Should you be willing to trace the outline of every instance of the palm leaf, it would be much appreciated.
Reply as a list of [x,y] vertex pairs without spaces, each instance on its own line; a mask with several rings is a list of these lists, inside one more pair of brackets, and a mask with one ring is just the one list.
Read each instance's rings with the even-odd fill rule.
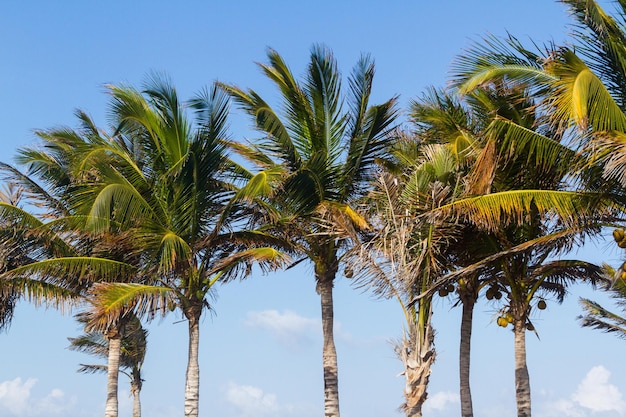
[[533,210],[537,210],[548,218],[573,226],[580,223],[581,219],[596,218],[601,211],[610,212],[613,208],[611,203],[600,199],[600,195],[593,193],[582,193],[571,191],[537,190],[512,190],[462,199],[443,205],[431,211],[427,216],[450,216],[455,219],[464,219],[488,231],[496,231],[505,225],[514,224],[523,224],[528,218]]

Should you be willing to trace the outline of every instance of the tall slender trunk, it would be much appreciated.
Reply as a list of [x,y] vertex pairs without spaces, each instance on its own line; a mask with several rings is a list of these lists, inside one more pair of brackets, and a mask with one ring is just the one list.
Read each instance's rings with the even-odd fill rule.
[[132,374],[131,391],[133,398],[133,417],[141,417],[141,404],[140,395],[142,384],[141,376],[140,372],[137,368],[133,368]]
[[320,277],[318,280],[318,289],[321,299],[321,311],[323,334],[323,365],[324,387],[324,403],[325,417],[339,417],[338,371],[337,356],[334,340],[333,329],[334,318],[333,303],[333,280],[325,277]]
[[516,397],[518,417],[531,417],[531,399],[529,373],[527,368],[525,338],[526,328],[524,319],[514,319],[514,330],[515,340],[514,344],[515,350],[515,373]]
[[119,366],[121,343],[121,334],[117,331],[109,333],[107,337],[109,345],[108,352],[107,385],[107,398],[105,408],[105,417],[118,417],[118,386]]
[[139,393],[138,392],[133,394],[133,411],[132,413],[133,417],[141,417],[141,402]]
[[405,403],[403,407],[406,417],[421,417],[423,405],[427,398],[427,389],[431,372],[431,367],[435,360],[435,351],[433,346],[434,340],[434,333],[430,321],[433,311],[429,309],[425,317],[426,321],[423,325],[425,329],[420,329],[420,325],[413,322],[413,327],[410,331],[407,339],[406,335],[403,340],[403,345],[399,353],[405,368]]
[[184,407],[184,413],[185,417],[198,417],[199,401],[199,363],[198,359],[199,337],[199,322],[200,314],[191,313],[187,315],[189,328],[189,338],[188,361],[186,376]]
[[475,302],[475,298],[472,296],[468,297],[462,297],[462,313],[460,333],[459,366],[460,391],[461,417],[473,417],[473,406],[471,394],[470,381],[471,342],[473,313]]

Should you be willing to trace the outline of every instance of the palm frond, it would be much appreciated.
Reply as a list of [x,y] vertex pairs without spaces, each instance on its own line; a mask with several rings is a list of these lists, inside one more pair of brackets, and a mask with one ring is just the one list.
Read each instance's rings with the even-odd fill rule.
[[591,127],[595,132],[614,131],[626,132],[626,116],[602,81],[572,50],[563,49],[557,59],[551,61],[545,70],[559,78],[555,81],[549,104],[554,111],[552,118],[558,121],[571,121],[584,130]]
[[533,210],[537,210],[548,218],[573,226],[581,223],[581,219],[590,219],[597,215],[600,210],[610,211],[613,207],[609,201],[601,200],[599,195],[595,193],[583,193],[571,191],[537,190],[511,190],[457,200],[432,210],[427,216],[439,215],[448,216],[457,219],[463,219],[472,223],[485,230],[496,231],[504,225],[517,224],[523,224],[529,217]]

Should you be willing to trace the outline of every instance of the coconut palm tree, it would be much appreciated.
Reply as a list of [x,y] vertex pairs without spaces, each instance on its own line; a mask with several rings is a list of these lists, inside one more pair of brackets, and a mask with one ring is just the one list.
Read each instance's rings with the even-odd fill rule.
[[[128,320],[121,331],[121,344],[119,360],[120,371],[128,377],[130,382],[130,391],[133,398],[133,417],[141,417],[141,409],[140,394],[143,383],[141,369],[145,358],[147,346],[147,331],[142,327],[138,318],[134,316]],[[110,337],[105,337],[104,333],[96,331],[86,331],[86,333],[76,338],[67,338],[70,342],[69,349],[93,355],[100,358],[109,359]],[[107,373],[110,365],[81,364],[78,372],[89,373]],[[88,328],[92,320],[87,314],[77,314],[77,320]]]
[[[501,160],[500,179],[494,176],[494,191],[521,188],[541,190],[569,190],[591,196],[598,190],[600,182],[590,169],[586,153],[576,153],[576,143],[567,146],[565,139],[571,139],[571,132],[558,114],[564,107],[555,105],[555,93],[561,90],[559,78],[551,67],[555,57],[568,55],[554,46],[539,54],[532,52],[522,46],[513,36],[503,41],[490,37],[460,58],[455,65],[454,83],[463,94],[490,91],[501,92],[503,86],[510,91],[524,92],[518,100],[508,100],[514,106],[503,106],[518,110],[506,115],[499,114],[489,128],[500,139],[498,146]],[[603,221],[614,220],[615,211],[601,209],[596,212],[585,210],[590,216],[574,216],[568,227],[552,223],[533,206],[537,200],[527,207],[526,228],[503,228],[504,233],[496,236],[494,247],[503,254],[515,247],[522,248],[532,241],[541,245],[529,252],[525,250],[499,258],[503,262],[491,273],[496,278],[500,273],[511,274],[504,287],[495,282],[487,293],[488,299],[500,294],[505,287],[511,311],[504,309],[498,323],[506,326],[506,318],[514,322],[517,349],[518,399],[518,415],[530,415],[530,389],[523,351],[525,326],[533,328],[528,317],[531,299],[541,288],[558,293],[557,300],[566,285],[576,279],[587,278],[595,279],[599,278],[597,266],[575,262],[558,264],[545,261],[549,255],[561,252],[588,233],[598,233]],[[537,165],[532,175],[527,174],[530,161]],[[541,280],[531,276],[537,271],[544,270]],[[612,204],[605,199],[603,204]]]
[[[91,143],[97,143],[103,140],[91,121],[84,113],[78,113],[82,127],[77,131],[65,128],[37,132],[45,145],[44,150],[24,148],[20,150],[19,162],[29,166],[29,176],[6,164],[2,166],[5,175],[20,185],[32,204],[45,210],[41,216],[48,221],[41,220],[13,206],[6,206],[2,213],[5,219],[16,218],[12,229],[19,232],[21,236],[12,240],[12,247],[29,254],[4,273],[11,288],[24,281],[28,286],[45,285],[51,288],[63,288],[72,293],[75,298],[88,299],[89,289],[94,282],[115,280],[127,282],[134,277],[126,272],[137,266],[136,253],[129,244],[131,240],[129,235],[119,230],[100,231],[96,234],[86,228],[85,218],[72,203],[75,194],[84,184],[88,175],[75,167],[82,151]],[[117,417],[117,368],[109,367],[105,416]],[[109,354],[112,363],[119,355],[119,346],[115,345],[119,328],[125,324],[121,321],[108,326],[106,334],[112,345]]]
[[357,214],[355,202],[367,192],[374,174],[377,158],[383,157],[393,140],[386,133],[392,128],[396,115],[395,100],[391,99],[380,105],[369,106],[369,102],[375,66],[369,57],[363,56],[356,65],[348,81],[348,92],[344,99],[342,95],[342,79],[331,51],[322,46],[313,46],[304,80],[297,80],[281,56],[274,50],[268,50],[268,64],[260,64],[260,68],[279,90],[281,112],[275,111],[255,90],[245,90],[233,85],[220,84],[252,118],[255,127],[266,136],[247,150],[246,154],[260,167],[259,182],[265,182],[267,190],[281,190],[274,193],[272,201],[281,217],[280,222],[289,228],[289,236],[299,248],[303,259],[309,259],[314,265],[317,292],[320,293],[323,337],[324,407],[326,417],[339,417],[339,397],[337,359],[333,333],[333,287],[343,254],[353,241],[346,233],[368,227],[363,218]]
[[[91,226],[97,229],[117,224],[133,233],[133,244],[140,249],[142,284],[94,287],[106,323],[120,319],[130,311],[153,314],[168,309],[179,309],[189,324],[189,345],[184,408],[185,416],[197,417],[199,404],[199,343],[200,319],[205,309],[211,307],[206,298],[216,282],[226,280],[250,271],[247,267],[253,260],[272,267],[283,260],[283,255],[277,250],[260,245],[267,235],[244,228],[249,210],[231,200],[235,194],[237,178],[245,179],[246,171],[228,157],[227,117],[228,111],[228,98],[215,88],[203,91],[186,106],[180,102],[175,89],[167,79],[156,75],[148,80],[143,91],[127,86],[108,86],[111,102],[111,118],[116,131],[111,140],[96,145],[84,156],[83,167],[94,173],[92,182],[82,190],[76,205],[88,212]],[[190,120],[186,113],[188,108],[194,109],[195,121]]]

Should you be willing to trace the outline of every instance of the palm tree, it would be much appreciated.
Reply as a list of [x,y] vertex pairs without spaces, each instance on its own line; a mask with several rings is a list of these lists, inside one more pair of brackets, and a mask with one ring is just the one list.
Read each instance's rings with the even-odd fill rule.
[[428,290],[433,283],[447,272],[446,252],[456,233],[457,226],[443,219],[434,221],[423,215],[436,207],[455,198],[461,190],[458,167],[451,148],[438,144],[425,145],[408,136],[402,136],[394,148],[395,166],[387,165],[389,169],[379,176],[369,201],[371,222],[375,230],[372,238],[365,242],[358,256],[351,260],[350,269],[365,287],[373,287],[376,294],[397,299],[404,313],[406,326],[402,339],[396,343],[395,349],[404,366],[405,390],[405,403],[401,406],[407,416],[421,416],[423,405],[427,398],[427,389],[432,365],[435,361],[434,332],[431,321],[432,315],[432,295],[422,297],[416,302],[412,302],[415,297]]
[[[11,323],[16,305],[19,298],[19,294],[15,288],[11,286],[0,284],[0,331],[7,331]],[[14,246],[11,241],[15,234],[15,230],[11,227],[5,227],[9,224],[2,224],[1,232],[2,236],[0,248],[0,272],[3,272],[14,267],[14,265],[19,263],[20,259],[15,259],[17,254],[14,253]],[[10,206],[17,206],[21,198],[22,190],[13,183],[7,183],[0,192],[0,204],[6,204]]]
[[116,224],[133,232],[134,244],[140,251],[142,284],[103,286],[96,287],[98,302],[107,323],[119,319],[130,311],[136,311],[139,315],[179,308],[189,325],[189,345],[184,408],[185,416],[197,417],[199,404],[199,324],[204,308],[211,308],[206,297],[218,280],[224,281],[250,269],[240,267],[255,260],[269,266],[275,265],[283,260],[282,253],[258,244],[267,237],[262,233],[243,228],[249,213],[241,204],[231,202],[236,190],[235,179],[245,177],[246,171],[229,159],[227,129],[228,99],[217,88],[206,90],[189,102],[197,117],[193,124],[186,116],[186,108],[179,100],[175,89],[168,80],[155,75],[147,82],[143,91],[127,86],[108,86],[111,97],[111,115],[115,131],[111,139],[91,148],[83,162],[84,167],[95,173],[91,184],[83,189],[76,203],[89,214],[92,227],[101,228]]
[[[143,382],[141,370],[145,357],[147,345],[147,331],[142,327],[138,318],[134,316],[126,322],[122,329],[119,363],[122,372],[129,378],[131,387],[130,391],[133,398],[133,417],[141,417],[141,409],[140,394]],[[110,347],[110,337],[106,337],[103,332],[93,331],[86,331],[86,333],[76,338],[67,338],[70,342],[70,349],[108,359]],[[110,365],[81,364],[78,372],[91,373],[108,372]],[[87,328],[92,318],[85,314],[79,314],[76,319]]]
[[[500,178],[494,177],[494,191],[506,191],[518,188],[554,191],[563,196],[562,191],[580,193],[584,185],[595,191],[599,182],[591,183],[590,170],[575,171],[575,167],[585,167],[587,163],[584,153],[578,154],[560,142],[567,133],[564,129],[563,119],[555,116],[555,102],[548,97],[555,97],[554,92],[560,90],[558,79],[545,63],[562,53],[554,47],[541,56],[526,49],[513,36],[504,41],[489,38],[459,59],[455,68],[455,83],[461,92],[474,94],[492,90],[499,93],[503,88],[524,93],[518,100],[509,100],[517,110],[507,115],[499,114],[488,128],[499,138],[501,165],[498,169]],[[516,339],[516,366],[519,415],[530,415],[530,389],[525,361],[524,340],[525,328],[534,328],[529,320],[530,301],[537,292],[543,289],[556,292],[559,300],[566,284],[578,279],[589,278],[593,281],[599,277],[597,266],[573,261],[546,262],[547,257],[567,249],[582,236],[589,233],[599,233],[601,222],[610,220],[614,211],[599,210],[589,213],[589,207],[582,209],[591,216],[569,216],[569,227],[553,223],[537,206],[536,198],[526,209],[524,226],[503,228],[501,233],[495,236],[495,249],[501,251],[496,268],[492,273],[496,281],[487,293],[488,297],[505,291],[509,302],[497,323],[507,325],[507,319],[513,322]],[[528,164],[531,160],[535,165],[533,174],[528,175]],[[531,242],[540,244],[528,252]],[[506,253],[516,247],[524,250]],[[497,279],[499,275],[505,277],[504,281]],[[583,192],[581,196],[595,194]],[[544,306],[544,301],[540,300],[539,305]]]
[[274,49],[268,52],[268,64],[260,64],[261,69],[280,91],[282,113],[277,112],[253,90],[246,90],[230,85],[220,84],[252,118],[255,126],[265,137],[246,151],[246,155],[254,160],[262,170],[258,178],[275,190],[272,202],[282,216],[281,223],[288,225],[290,238],[299,248],[303,258],[311,261],[314,266],[317,293],[320,294],[323,337],[324,408],[326,417],[339,417],[339,400],[337,358],[333,333],[333,286],[341,261],[341,257],[352,241],[346,234],[352,229],[366,228],[365,220],[357,214],[355,202],[368,191],[378,157],[384,156],[392,140],[387,134],[396,118],[395,99],[390,100],[380,105],[370,106],[369,101],[375,68],[369,57],[363,56],[356,65],[348,81],[349,89],[344,103],[341,93],[341,77],[332,53],[325,47],[313,46],[304,81],[298,82],[281,56]]
[[[37,132],[45,145],[44,150],[20,149],[19,162],[29,166],[29,176],[4,163],[2,169],[11,180],[20,185],[34,206],[47,209],[42,215],[47,223],[14,206],[6,205],[2,213],[5,220],[13,219],[13,229],[20,234],[12,239],[12,247],[29,254],[4,273],[9,280],[10,288],[14,288],[21,282],[28,286],[45,285],[50,289],[63,288],[77,298],[88,299],[89,287],[97,280],[127,282],[134,277],[126,272],[137,266],[135,253],[132,249],[130,235],[119,230],[104,231],[95,234],[86,227],[85,218],[72,203],[75,193],[81,188],[89,175],[76,168],[78,157],[90,143],[98,143],[103,140],[90,119],[83,113],[77,113],[82,124],[79,131],[63,128]],[[117,417],[117,369],[111,365],[108,373],[107,396],[105,416]],[[119,357],[118,335],[124,321],[108,324],[106,334],[112,347],[108,352],[112,363]]]

